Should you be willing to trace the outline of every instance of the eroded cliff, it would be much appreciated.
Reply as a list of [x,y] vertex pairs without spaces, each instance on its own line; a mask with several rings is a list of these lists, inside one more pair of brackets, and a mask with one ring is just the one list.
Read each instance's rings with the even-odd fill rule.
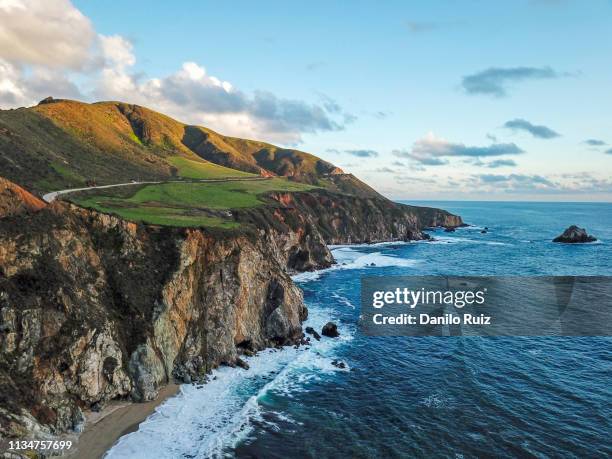
[[299,289],[291,282],[288,272],[324,268],[334,263],[327,244],[423,238],[422,228],[434,225],[458,226],[461,219],[445,212],[400,206],[378,197],[367,198],[319,191],[311,193],[278,193],[270,195],[268,205],[232,213],[243,229],[237,232],[141,225],[58,201],[51,205],[21,206],[13,204],[0,217],[0,432],[7,437],[20,437],[35,433],[41,436],[79,429],[83,422],[83,410],[99,407],[109,400],[120,398],[142,401],[154,398],[159,387],[174,379],[185,382],[199,380],[214,367],[223,364],[234,365],[239,355],[267,347],[296,343],[302,338],[301,324],[308,314]]
[[0,220],[0,421],[3,434],[20,437],[33,430],[52,433],[78,428],[83,419],[81,410],[114,398],[129,397],[138,401],[153,399],[159,387],[174,378],[183,381],[194,381],[219,364],[234,364],[239,352],[294,342],[302,337],[301,324],[307,313],[300,294],[279,262],[269,251],[265,241],[246,236],[217,237],[200,230],[152,227],[125,222],[114,217],[79,209],[63,202],[26,217],[10,217]]

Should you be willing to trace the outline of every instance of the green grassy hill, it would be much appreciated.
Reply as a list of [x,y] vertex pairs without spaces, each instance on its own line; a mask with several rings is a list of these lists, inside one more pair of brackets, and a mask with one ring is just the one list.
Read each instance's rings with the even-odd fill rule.
[[250,174],[269,176],[323,177],[341,171],[333,165],[310,154],[296,150],[280,148],[263,142],[227,137],[203,127],[186,125],[171,118],[143,107],[117,102],[100,102],[91,104],[67,100],[47,99],[34,107],[0,111],[0,175],[39,193],[89,184],[108,184],[134,180],[151,180],[177,178],[197,179],[202,178],[240,177]]
[[229,229],[237,227],[238,223],[228,218],[230,210],[256,207],[266,204],[265,194],[276,191],[287,192],[308,191],[318,187],[289,180],[285,178],[261,178],[241,181],[229,179],[221,182],[175,182],[159,184],[139,185],[86,191],[68,195],[64,198],[80,206],[116,215],[128,220],[168,226],[202,226]]

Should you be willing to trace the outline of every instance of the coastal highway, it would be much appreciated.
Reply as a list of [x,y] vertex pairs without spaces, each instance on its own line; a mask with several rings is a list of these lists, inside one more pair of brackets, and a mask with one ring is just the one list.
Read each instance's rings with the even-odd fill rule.
[[116,187],[129,186],[144,184],[180,183],[209,183],[220,182],[243,181],[251,181],[268,180],[274,177],[238,177],[234,178],[210,179],[185,180],[163,181],[135,181],[124,183],[77,188],[61,190],[47,193],[42,196],[43,200],[48,203],[52,202],[60,195],[81,191],[110,188]]

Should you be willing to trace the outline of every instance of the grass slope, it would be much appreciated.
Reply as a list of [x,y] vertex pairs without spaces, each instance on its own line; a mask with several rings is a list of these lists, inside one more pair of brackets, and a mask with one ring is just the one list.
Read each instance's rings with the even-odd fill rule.
[[210,183],[188,182],[141,185],[109,189],[94,190],[67,195],[67,199],[81,206],[95,209],[102,212],[114,214],[128,220],[160,225],[187,227],[214,227],[228,229],[235,228],[239,225],[231,219],[231,210],[253,207],[265,204],[264,195],[275,190],[287,192],[306,191],[316,188],[311,185],[294,182],[283,177],[252,181],[231,181]]
[[[81,103],[77,101],[48,99],[34,107],[0,111],[0,175],[39,193],[60,189],[81,186],[87,183],[108,184],[128,181],[133,179],[138,181],[181,177],[188,178],[233,177],[249,173],[264,175],[324,176],[339,171],[335,166],[310,154],[296,150],[280,148],[267,143],[224,136],[204,127],[187,125],[147,108],[120,102]],[[207,161],[236,171],[203,166]]]
[[240,177],[254,177],[257,175],[237,170],[218,165],[207,161],[199,160],[193,160],[178,156],[174,156],[167,158],[168,162],[177,169],[179,176],[190,179],[212,179]]

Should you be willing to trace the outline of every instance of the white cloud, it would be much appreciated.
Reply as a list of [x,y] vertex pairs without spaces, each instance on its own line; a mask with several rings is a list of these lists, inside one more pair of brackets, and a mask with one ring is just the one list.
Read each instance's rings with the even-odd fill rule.
[[[205,68],[193,62],[185,62],[179,70],[163,78],[153,78],[140,80],[130,73],[129,65],[125,64],[103,69],[95,91],[96,98],[122,100],[149,106],[185,122],[193,124],[203,124],[230,135],[253,138],[263,138],[267,140],[290,144],[299,143],[302,133],[309,132],[328,131],[342,129],[342,124],[336,118],[342,119],[343,114],[315,104],[310,104],[297,100],[282,99],[269,92],[256,90],[253,94],[248,94],[233,87],[231,83],[208,74]],[[122,63],[129,62],[125,58]]]
[[97,33],[89,20],[67,0],[27,0],[0,0],[0,103],[3,108],[34,104],[44,97],[115,100],[144,105],[165,113],[187,123],[202,124],[230,135],[249,137],[290,144],[300,143],[303,133],[338,130],[354,119],[329,99],[320,104],[313,104],[298,100],[284,99],[266,91],[242,92],[229,82],[208,74],[204,67],[194,62],[186,62],[176,71],[164,77],[145,77],[135,72],[136,57],[131,42],[119,35],[102,35]]
[[98,37],[103,56],[107,64],[114,67],[123,68],[132,66],[137,62],[133,53],[133,47],[131,43],[123,37],[119,35],[108,36],[100,35]]
[[12,63],[42,66],[52,69],[61,69],[82,70],[90,61],[90,50],[96,39],[96,34],[90,21],[67,0],[0,0],[0,44],[1,56],[4,60]]
[[41,68],[35,68],[27,71],[22,67],[11,63],[0,58],[0,107],[16,107],[29,105],[51,94],[57,97],[74,98],[83,98],[82,94],[76,85],[68,79],[66,75],[56,70]]
[[428,135],[414,142],[413,147],[409,150],[395,150],[391,153],[398,157],[412,160],[414,164],[418,164],[428,166],[438,166],[450,164],[448,158],[455,157],[476,158],[509,155],[514,155],[524,153],[518,146],[513,143],[493,143],[487,146],[467,146],[462,143],[454,143],[441,138],[436,137],[433,133],[428,133]]
[[412,153],[416,158],[443,157],[459,156],[464,157],[479,157],[492,156],[511,155],[523,153],[523,151],[513,143],[496,143],[486,146],[467,146],[461,143],[453,143],[440,138],[435,137],[431,132],[424,138],[420,139],[415,142],[412,148]]

